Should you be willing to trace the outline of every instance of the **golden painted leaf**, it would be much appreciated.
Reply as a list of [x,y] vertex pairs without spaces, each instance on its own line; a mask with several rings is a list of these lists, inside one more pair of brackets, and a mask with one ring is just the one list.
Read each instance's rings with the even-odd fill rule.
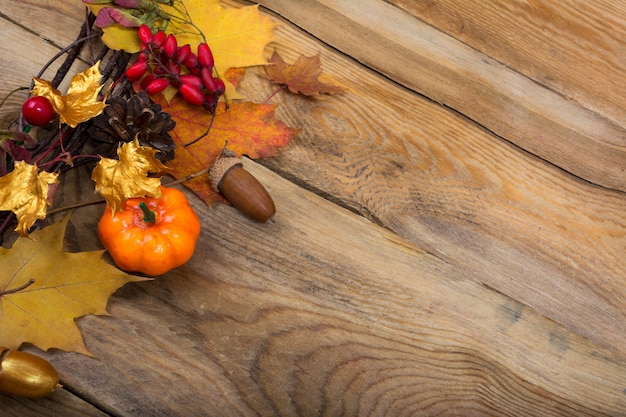
[[342,87],[322,82],[318,79],[322,74],[320,63],[320,54],[310,57],[300,56],[294,64],[287,64],[275,50],[269,62],[272,64],[265,67],[265,71],[268,78],[272,81],[279,84],[285,84],[293,94],[300,93],[304,95],[311,96],[321,94],[335,94],[346,90]]
[[51,103],[54,109],[60,116],[61,122],[67,124],[72,127],[76,127],[80,123],[88,120],[100,114],[106,105],[103,101],[98,100],[98,95],[102,87],[100,83],[101,79],[101,74],[98,68],[100,60],[95,65],[82,72],[75,75],[72,79],[66,95],[64,95],[58,90],[52,86],[50,82],[36,78],[34,78],[34,86],[30,94],[46,97]]
[[12,211],[17,215],[18,223],[16,230],[21,236],[26,236],[30,228],[37,219],[41,219],[46,218],[47,206],[52,203],[48,201],[49,185],[56,183],[58,174],[43,171],[40,174],[36,165],[31,165],[21,161],[16,161],[14,165],[14,170],[0,178],[0,210],[8,210]]
[[[277,105],[249,103],[232,103],[228,111],[225,111],[224,104],[220,103],[217,108],[215,117],[209,134],[190,146],[183,146],[204,134],[211,122],[211,115],[200,107],[189,105],[177,96],[170,105],[163,102],[164,110],[171,114],[177,121],[176,127],[170,132],[177,146],[175,150],[175,158],[168,162],[172,175],[178,179],[212,165],[227,141],[229,149],[239,155],[246,155],[252,159],[274,156],[278,148],[285,146],[296,136],[299,130],[289,127],[275,117],[274,111]],[[206,175],[185,182],[184,185],[188,187],[208,204],[224,201],[220,194],[213,190]]]
[[111,209],[113,214],[122,210],[124,201],[129,198],[149,196],[158,198],[161,194],[160,189],[161,182],[159,177],[148,177],[148,174],[163,175],[168,168],[155,158],[157,150],[150,147],[140,146],[137,138],[132,142],[124,143],[118,150],[119,160],[102,157],[100,161],[94,169],[91,177],[96,183],[96,191],[104,197]]
[[24,342],[31,343],[44,350],[55,348],[89,354],[75,322],[76,318],[90,314],[105,315],[108,297],[126,283],[145,279],[124,273],[102,259],[103,251],[76,253],[67,253],[62,250],[64,234],[69,215],[62,222],[51,225],[31,234],[31,238],[19,238],[10,250],[0,247],[0,331],[0,345],[16,350]]

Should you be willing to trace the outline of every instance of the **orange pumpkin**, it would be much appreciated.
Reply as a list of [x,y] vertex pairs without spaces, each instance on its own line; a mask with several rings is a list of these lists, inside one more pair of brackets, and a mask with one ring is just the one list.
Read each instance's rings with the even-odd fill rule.
[[193,254],[200,231],[200,221],[183,193],[173,188],[161,187],[162,196],[158,198],[145,197],[127,199],[122,211],[112,216],[111,209],[107,206],[98,226],[98,234],[103,245],[108,250],[117,266],[125,271],[141,273],[152,276],[160,275],[187,262]]

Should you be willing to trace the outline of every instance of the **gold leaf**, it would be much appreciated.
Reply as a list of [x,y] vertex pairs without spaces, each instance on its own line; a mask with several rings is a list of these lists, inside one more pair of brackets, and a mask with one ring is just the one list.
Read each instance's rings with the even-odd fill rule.
[[160,178],[148,177],[149,173],[161,175],[169,169],[153,156],[159,151],[150,147],[140,146],[137,138],[132,142],[124,143],[118,150],[119,160],[111,159],[102,157],[92,173],[92,178],[96,183],[96,191],[104,197],[111,209],[113,214],[122,210],[124,201],[129,198],[149,196],[157,198],[161,196],[160,187]]
[[0,345],[16,350],[24,342],[31,343],[44,350],[55,348],[89,354],[74,319],[89,314],[107,315],[106,304],[111,294],[128,282],[145,280],[139,277],[126,274],[102,259],[103,251],[68,253],[62,251],[64,235],[69,216],[64,221],[46,227],[32,234],[32,239],[19,238],[10,250],[0,247],[0,335]]
[[26,236],[30,228],[37,219],[42,219],[46,217],[47,207],[50,203],[48,200],[49,185],[57,182],[58,174],[43,171],[40,174],[36,165],[31,165],[21,161],[16,161],[13,171],[4,176],[0,177],[0,210],[8,210],[12,211],[17,215],[18,223],[16,230],[21,236]]
[[66,95],[64,95],[58,90],[52,86],[50,82],[36,78],[34,78],[34,86],[30,94],[46,97],[51,103],[54,109],[60,116],[61,122],[67,124],[72,127],[76,127],[80,123],[91,119],[101,113],[106,105],[103,101],[98,100],[98,95],[102,87],[100,83],[102,77],[99,68],[100,60],[96,64],[82,72],[75,75],[72,79]]

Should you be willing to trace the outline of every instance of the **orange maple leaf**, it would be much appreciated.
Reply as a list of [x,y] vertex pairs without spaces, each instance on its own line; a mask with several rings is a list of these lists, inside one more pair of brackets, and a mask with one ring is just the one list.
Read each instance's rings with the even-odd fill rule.
[[345,88],[332,84],[322,82],[319,78],[322,74],[322,70],[320,64],[320,54],[310,57],[300,56],[294,64],[287,64],[275,50],[269,61],[270,65],[265,67],[265,71],[268,78],[272,81],[279,84],[285,84],[291,92],[295,94],[300,93],[307,96],[312,96],[320,94],[335,94],[344,91]]
[[[239,155],[245,155],[253,159],[274,156],[278,148],[285,146],[297,135],[300,129],[290,128],[274,116],[276,105],[268,104],[259,104],[248,102],[231,104],[227,112],[224,103],[220,103],[215,113],[215,120],[211,123],[212,115],[201,107],[189,105],[177,96],[169,105],[162,98],[154,97],[177,122],[176,127],[170,133],[176,143],[175,158],[168,162],[169,173],[176,178],[181,178],[211,166],[226,144],[229,149]],[[188,187],[208,204],[225,201],[221,195],[212,189],[207,176],[202,176],[185,182]],[[208,134],[189,146],[184,146],[205,134],[210,124],[211,128]]]

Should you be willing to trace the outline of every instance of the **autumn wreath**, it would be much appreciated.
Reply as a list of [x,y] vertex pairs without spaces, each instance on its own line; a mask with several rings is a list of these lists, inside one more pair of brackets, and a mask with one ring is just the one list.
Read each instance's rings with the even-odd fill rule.
[[[145,279],[126,272],[159,275],[189,259],[201,223],[188,221],[196,214],[185,204],[183,193],[176,194],[176,206],[167,206],[172,198],[162,182],[165,172],[184,184],[209,205],[226,201],[221,176],[211,184],[207,173],[219,158],[261,158],[271,156],[299,133],[275,117],[276,104],[269,104],[275,93],[259,104],[248,100],[235,89],[248,67],[259,67],[263,75],[280,86],[276,90],[311,96],[341,92],[342,87],[322,82],[319,56],[301,57],[293,64],[286,64],[276,51],[266,60],[266,47],[274,41],[275,22],[260,12],[258,6],[225,9],[217,0],[83,0],[87,8],[86,19],[75,42],[60,52],[31,81],[31,86],[18,88],[9,95],[29,90],[20,114],[10,125],[0,129],[0,238],[15,231],[21,236],[10,249],[0,247],[0,344],[2,352],[15,351],[26,341],[42,349],[54,348],[88,353],[73,319],[88,314],[105,314],[107,298],[124,283]],[[111,265],[102,259],[103,252],[63,253],[62,244],[66,221],[50,225],[45,221],[50,214],[68,209],[53,206],[57,186],[67,171],[81,164],[92,164],[96,195],[79,204],[106,203],[106,226],[101,226],[100,235],[118,265]],[[159,211],[168,209],[186,216],[176,227],[190,229],[183,235],[189,250],[174,260],[143,253],[154,245],[141,237],[111,236],[114,217],[121,216],[115,228],[124,226],[122,216],[140,226],[138,236],[159,222]],[[58,89],[81,50],[86,50],[91,62],[85,70],[73,75],[65,92]],[[149,261],[137,262],[126,254],[117,259],[118,245],[134,248],[132,253],[145,255]],[[45,76],[48,66],[65,55],[65,60],[51,79]],[[273,203],[258,220],[265,220],[273,215]],[[128,213],[132,206],[140,221]],[[227,167],[242,167],[236,160]],[[64,274],[50,274],[55,270],[64,270]]]

